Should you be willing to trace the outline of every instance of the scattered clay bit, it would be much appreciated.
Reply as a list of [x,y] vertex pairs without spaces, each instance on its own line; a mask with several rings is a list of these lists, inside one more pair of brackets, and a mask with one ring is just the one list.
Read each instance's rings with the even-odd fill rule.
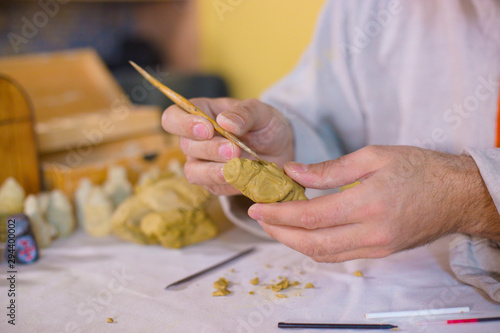
[[305,286],[306,289],[313,288],[314,288],[314,285],[311,283],[307,283]]
[[113,323],[114,322],[113,318],[107,318],[107,323]]
[[236,272],[235,271],[235,269],[233,268],[229,271],[232,273]]
[[354,271],[354,276],[361,277],[363,277],[363,273],[360,271],[356,271],[355,273]]
[[268,285],[264,288],[266,289],[270,289],[270,286]]
[[271,279],[271,282],[275,282],[275,280],[273,279]]
[[276,297],[281,298],[287,298],[287,296],[283,294],[276,294]]
[[301,283],[299,281],[295,281],[290,285],[293,287],[298,285]]
[[213,284],[214,288],[218,290],[214,291],[212,295],[215,296],[223,296],[227,295],[231,293],[227,288],[229,281],[223,277],[221,277]]
[[282,276],[280,276],[276,277],[280,280],[282,279]]
[[283,266],[283,269],[288,269],[288,266]]
[[281,290],[287,289],[290,285],[290,284],[286,277],[283,280],[273,285],[271,285],[271,289],[275,292],[277,292]]
[[301,275],[306,274],[302,271],[300,271],[299,274]]
[[247,294],[253,295],[256,293],[253,291],[251,291]]
[[223,296],[227,295],[231,293],[231,291],[229,291],[229,290],[225,288],[220,288],[222,289],[216,289],[218,290],[214,291],[212,295],[215,296]]
[[256,277],[255,278],[250,280],[250,282],[252,285],[256,285],[259,284],[259,279],[260,278]]
[[264,266],[267,268],[271,268],[271,265],[267,264]]
[[227,287],[229,283],[227,279],[223,277],[219,278],[216,282],[215,281],[213,285],[215,289],[223,289]]

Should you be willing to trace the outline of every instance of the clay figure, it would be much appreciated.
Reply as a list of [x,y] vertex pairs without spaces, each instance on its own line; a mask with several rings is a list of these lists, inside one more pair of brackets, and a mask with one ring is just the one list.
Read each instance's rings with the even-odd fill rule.
[[308,200],[304,193],[305,189],[294,181],[280,168],[274,163],[269,163],[265,165],[257,161],[247,159],[233,158],[224,166],[223,171],[224,177],[227,182],[240,191],[246,196],[255,202],[263,203],[280,202],[299,200]]

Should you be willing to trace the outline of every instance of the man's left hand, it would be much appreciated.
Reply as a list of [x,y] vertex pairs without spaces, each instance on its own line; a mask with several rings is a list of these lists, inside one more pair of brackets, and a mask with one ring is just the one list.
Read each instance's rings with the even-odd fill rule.
[[500,216],[482,179],[475,163],[471,157],[448,154],[407,146],[369,146],[338,159],[316,164],[307,165],[291,162],[284,165],[285,172],[298,183],[306,187],[320,189],[336,188],[359,181],[358,185],[343,192],[325,195],[311,200],[268,204],[254,204],[249,211],[249,215],[256,220],[271,237],[319,262],[339,262],[361,258],[380,258],[402,250],[413,248],[433,241],[447,234],[459,232],[500,240]]

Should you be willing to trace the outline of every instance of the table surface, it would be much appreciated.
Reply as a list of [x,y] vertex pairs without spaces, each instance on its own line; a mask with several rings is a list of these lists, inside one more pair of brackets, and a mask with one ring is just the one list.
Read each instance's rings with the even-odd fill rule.
[[[214,240],[179,250],[166,249],[159,246],[143,246],[125,242],[114,237],[93,238],[80,231],[70,237],[58,240],[49,248],[42,250],[41,259],[33,265],[17,267],[16,294],[16,327],[8,325],[4,313],[0,324],[0,332],[287,332],[276,327],[278,322],[387,323],[399,325],[401,332],[500,332],[500,323],[488,323],[436,326],[416,326],[416,321],[441,320],[443,316],[372,320],[364,319],[366,312],[394,311],[448,307],[470,306],[470,314],[446,315],[447,319],[496,316],[500,316],[500,306],[475,288],[461,284],[454,279],[448,264],[448,239],[442,239],[429,246],[401,253],[380,260],[359,260],[336,264],[319,264],[278,243],[259,239],[237,228],[232,228]],[[163,290],[166,285],[254,245],[258,248],[254,253],[173,290]],[[282,275],[301,285],[282,291],[288,298],[277,298],[275,293],[262,285],[252,286],[249,280],[257,275],[264,284]],[[229,280],[232,293],[224,297],[212,297],[212,283],[222,276]],[[3,277],[0,282],[1,307],[5,313],[8,284],[6,278],[7,266],[4,261],[0,266]],[[313,282],[315,289],[303,289],[307,282]],[[358,270],[364,273],[363,278],[352,275]],[[293,332],[313,332],[318,330],[293,330]],[[107,317],[113,317],[114,323],[106,323]]]

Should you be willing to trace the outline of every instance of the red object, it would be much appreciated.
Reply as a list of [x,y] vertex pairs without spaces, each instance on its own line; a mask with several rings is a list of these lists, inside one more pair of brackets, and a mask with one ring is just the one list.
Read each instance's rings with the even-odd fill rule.
[[466,323],[473,323],[478,322],[478,318],[475,318],[471,319],[463,319],[451,320],[447,320],[447,324],[451,324]]
[[499,149],[500,147],[500,89],[499,92],[498,108],[497,119],[497,126],[496,141],[496,145]]

